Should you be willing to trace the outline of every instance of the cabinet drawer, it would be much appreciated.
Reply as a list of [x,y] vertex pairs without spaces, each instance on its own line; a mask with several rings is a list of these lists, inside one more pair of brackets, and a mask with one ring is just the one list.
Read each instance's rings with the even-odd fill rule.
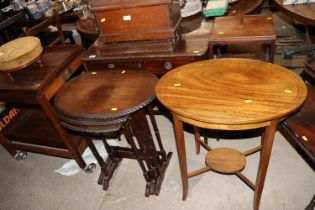
[[169,71],[177,67],[193,62],[200,60],[192,57],[191,58],[175,59],[169,59],[154,61],[148,61],[144,60],[140,61],[120,61],[106,62],[108,61],[100,62],[101,61],[95,62],[89,62],[87,63],[87,67],[89,71],[98,71],[110,69],[125,70],[146,70],[151,72],[158,76],[162,76]]

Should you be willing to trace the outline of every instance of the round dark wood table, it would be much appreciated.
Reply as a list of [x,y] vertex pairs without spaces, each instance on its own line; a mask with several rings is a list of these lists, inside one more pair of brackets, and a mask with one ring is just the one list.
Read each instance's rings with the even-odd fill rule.
[[[103,190],[107,190],[110,181],[115,170],[123,158],[133,159],[137,160],[143,172],[146,183],[145,196],[158,195],[160,191],[160,187],[164,178],[164,174],[173,153],[166,153],[163,147],[155,119],[150,104],[155,98],[155,85],[158,80],[156,76],[149,72],[145,71],[122,70],[124,71],[111,70],[97,72],[87,72],[69,81],[56,95],[54,103],[62,125],[66,128],[84,136],[90,149],[96,158],[101,168],[101,173],[97,184],[103,185]],[[124,135],[130,147],[114,146],[107,144],[107,136],[120,138],[121,133]],[[108,156],[105,162],[96,149],[91,138],[102,139]],[[146,117],[146,113],[149,113],[149,115],[156,139],[153,139]]]

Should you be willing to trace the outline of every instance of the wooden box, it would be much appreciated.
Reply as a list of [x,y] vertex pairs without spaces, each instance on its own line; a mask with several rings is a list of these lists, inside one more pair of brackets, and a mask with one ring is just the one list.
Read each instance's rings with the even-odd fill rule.
[[[107,47],[112,50],[117,46],[112,44],[119,42],[121,45],[118,51],[130,51],[131,48],[134,52],[145,51],[155,51],[154,49],[161,51],[165,51],[172,50],[177,40],[180,36],[180,24],[181,20],[179,3],[171,0],[99,0],[90,0],[91,11],[94,13],[99,30],[99,36],[96,45],[98,46]],[[141,46],[139,50],[133,48],[139,45]]]

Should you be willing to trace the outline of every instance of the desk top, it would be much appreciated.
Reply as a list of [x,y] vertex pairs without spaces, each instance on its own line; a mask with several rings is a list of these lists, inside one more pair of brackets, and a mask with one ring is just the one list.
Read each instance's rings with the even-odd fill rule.
[[35,97],[39,95],[43,89],[47,87],[59,74],[70,62],[80,55],[83,50],[83,48],[77,45],[66,45],[60,46],[48,47],[44,48],[42,59],[43,66],[41,67],[39,64],[35,63],[28,67],[19,71],[14,72],[9,74],[2,72],[0,74],[0,100],[5,101],[12,100],[20,94],[27,94],[29,98],[31,96]]
[[[296,110],[304,101],[306,97],[307,91],[305,84],[298,76],[286,69],[280,66],[260,61],[247,59],[217,59],[198,62],[182,66],[166,74],[161,78],[156,87],[156,94],[161,103],[175,113],[184,118],[213,125],[207,128],[222,129],[234,129],[228,125],[242,125],[268,122],[271,120],[281,118]],[[255,127],[267,126],[262,124]],[[246,125],[243,129],[249,129]],[[227,125],[221,128],[220,125]]]

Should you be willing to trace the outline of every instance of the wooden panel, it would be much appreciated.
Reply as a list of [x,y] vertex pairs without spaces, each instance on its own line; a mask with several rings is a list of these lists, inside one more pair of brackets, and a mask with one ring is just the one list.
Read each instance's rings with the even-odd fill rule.
[[[95,15],[98,25],[100,33],[99,38],[100,41],[105,42],[134,41],[137,40],[156,40],[171,39],[175,38],[174,32],[174,28],[178,27],[179,23],[179,18],[172,20],[172,12],[170,6],[166,4],[164,5],[157,5],[145,7],[131,8],[113,10],[96,12]],[[159,18],[156,17],[158,13]],[[174,23],[173,21],[178,21]]]
[[[30,109],[25,111],[19,119],[11,123],[4,129],[3,134],[6,138],[10,139],[10,141],[14,142],[18,140],[18,142],[27,143],[51,147],[66,149],[66,148],[56,131],[52,126],[48,119],[45,115],[43,111],[39,109]],[[72,143],[77,147],[80,145],[81,141],[73,141]]]

